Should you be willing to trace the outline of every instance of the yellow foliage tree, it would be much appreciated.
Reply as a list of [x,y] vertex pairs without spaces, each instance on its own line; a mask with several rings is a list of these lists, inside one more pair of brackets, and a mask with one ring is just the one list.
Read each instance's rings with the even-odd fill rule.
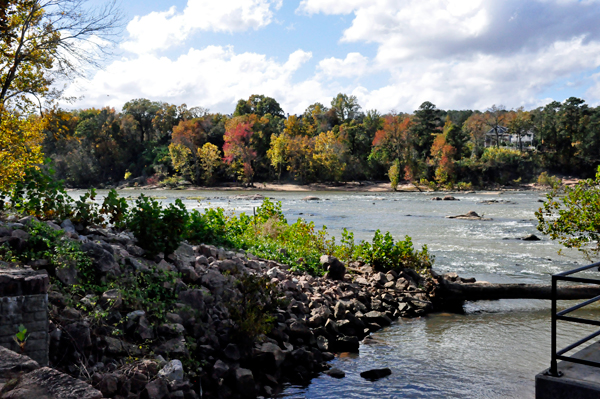
[[191,179],[193,174],[192,155],[191,150],[187,147],[181,144],[173,143],[169,145],[169,151],[171,159],[172,164],[175,170],[180,173],[183,177],[187,179]]
[[313,158],[319,170],[321,177],[327,180],[338,181],[342,179],[346,166],[345,162],[342,161],[347,152],[346,147],[341,140],[338,138],[332,130],[326,133],[322,133],[315,137],[314,154]]
[[31,167],[36,167],[43,162],[43,157],[41,144],[43,140],[44,119],[36,117],[24,118],[15,113],[11,113],[0,108],[0,191],[4,191],[9,190],[12,185],[23,178],[26,170]]
[[216,171],[221,164],[222,157],[221,152],[215,144],[207,143],[202,146],[204,147],[198,149],[198,157],[200,160],[200,165],[202,169],[202,178],[206,184],[210,184],[214,182],[214,176]]

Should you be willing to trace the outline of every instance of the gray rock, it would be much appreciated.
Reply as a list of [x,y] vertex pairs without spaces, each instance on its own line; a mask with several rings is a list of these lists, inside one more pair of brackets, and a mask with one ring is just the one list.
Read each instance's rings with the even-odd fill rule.
[[112,374],[104,374],[100,382],[97,386],[105,398],[113,397],[117,393],[119,380],[118,381],[118,377]]
[[123,302],[123,297],[119,289],[112,289],[104,292],[97,303],[104,309],[119,309]]
[[158,376],[161,377],[166,378],[173,381],[182,381],[184,377],[184,372],[182,362],[176,359],[170,361],[159,371]]
[[270,370],[276,370],[284,364],[286,357],[286,353],[280,349],[278,345],[273,343],[267,342],[262,344],[259,348],[254,351],[254,358],[264,367]]
[[241,356],[238,346],[230,342],[224,350],[224,354],[226,358],[232,361],[236,362],[240,360]]
[[104,274],[111,273],[116,275],[120,275],[120,269],[119,265],[115,260],[113,255],[108,251],[100,245],[93,242],[88,242],[81,246],[82,251],[87,253],[92,259],[92,263],[97,272]]
[[0,381],[15,378],[22,374],[27,373],[40,368],[40,366],[37,362],[26,356],[22,355],[0,346]]
[[43,367],[24,375],[12,389],[8,390],[6,386],[2,396],[3,399],[30,399],[34,398],[45,399],[102,399],[103,395],[100,391],[82,381],[73,378],[49,367]]
[[342,301],[338,301],[335,306],[334,309],[334,317],[339,320],[345,318],[346,311],[346,307]]
[[253,375],[251,370],[243,368],[239,368],[235,370],[235,379],[237,388],[240,393],[245,397],[255,397],[255,385]]
[[220,360],[217,360],[213,366],[213,374],[216,380],[224,377],[225,376],[226,376],[229,371],[229,366],[224,362],[219,359]]
[[65,267],[60,267],[55,270],[56,277],[59,281],[65,285],[70,286],[77,284],[78,280],[78,274],[77,269],[73,266],[63,266]]
[[389,317],[384,313],[376,311],[372,311],[365,314],[364,317],[368,323],[375,323],[381,326],[387,326],[391,324],[391,321]]
[[161,379],[157,379],[147,384],[141,397],[145,397],[149,399],[163,399],[169,397],[169,391],[168,386],[165,380]]
[[335,368],[332,368],[325,373],[326,374],[334,378],[336,378],[340,379],[345,377],[345,372],[339,369],[334,367]]
[[392,374],[392,371],[388,368],[384,368],[380,369],[374,369],[363,372],[360,373],[361,377],[365,379],[374,381]]
[[540,241],[541,239],[535,235],[533,233],[522,238],[523,241]]
[[183,291],[179,293],[179,301],[183,303],[188,305],[194,309],[199,311],[204,312],[205,306],[205,297],[209,295],[209,293],[205,291],[206,288],[202,289],[195,289]]

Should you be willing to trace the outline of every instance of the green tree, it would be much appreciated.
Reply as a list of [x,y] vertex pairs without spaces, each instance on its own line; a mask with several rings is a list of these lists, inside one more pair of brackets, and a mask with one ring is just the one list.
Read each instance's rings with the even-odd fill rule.
[[355,119],[359,114],[361,107],[358,103],[357,97],[352,95],[350,96],[340,93],[331,101],[331,106],[340,121],[346,121],[351,119]]
[[574,248],[582,252],[589,261],[600,254],[600,166],[594,179],[583,180],[571,188],[566,186],[564,195],[556,189],[547,195],[547,202],[535,213],[538,220],[538,230],[556,240],[567,248]]
[[421,158],[426,158],[429,156],[429,152],[433,143],[434,137],[441,129],[441,112],[435,105],[428,101],[425,101],[414,113],[412,130],[414,137],[415,147]]

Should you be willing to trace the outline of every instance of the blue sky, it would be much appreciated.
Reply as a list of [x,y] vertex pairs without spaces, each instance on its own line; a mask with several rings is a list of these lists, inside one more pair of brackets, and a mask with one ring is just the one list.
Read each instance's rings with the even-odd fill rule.
[[114,57],[105,61],[105,68],[92,73],[89,79],[75,81],[66,93],[80,98],[72,107],[120,107],[128,100],[141,97],[170,103],[204,107],[216,112],[232,113],[238,99],[260,94],[273,96],[288,113],[302,113],[307,106],[315,102],[326,104],[339,92],[356,95],[364,110],[412,112],[424,101],[430,101],[444,109],[485,109],[494,104],[531,109],[553,100],[561,101],[575,95],[595,106],[600,100],[600,2],[596,0],[256,0],[198,0],[152,1],[126,0],[120,4],[127,24]]

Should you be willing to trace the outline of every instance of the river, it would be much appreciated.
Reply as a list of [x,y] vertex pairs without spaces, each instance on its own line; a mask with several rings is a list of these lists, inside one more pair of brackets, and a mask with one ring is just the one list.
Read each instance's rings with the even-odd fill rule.
[[[340,381],[325,375],[315,378],[309,386],[288,386],[281,396],[291,398],[534,398],[534,375],[549,366],[550,352],[550,302],[538,300],[502,300],[466,303],[464,315],[448,314],[435,314],[416,319],[402,319],[362,342],[359,354],[342,354],[331,363],[346,372],[346,377]],[[417,247],[426,244],[435,257],[434,269],[440,273],[455,272],[462,276],[492,282],[549,283],[551,274],[577,267],[585,263],[581,255],[572,251],[558,256],[559,245],[542,236],[536,229],[537,221],[534,214],[544,196],[538,192],[517,192],[454,194],[458,201],[431,201],[432,193],[263,192],[263,194],[281,202],[288,221],[301,217],[319,226],[326,225],[330,234],[339,237],[342,228],[354,231],[356,239],[371,239],[375,230],[389,231],[397,238],[409,235]],[[167,204],[180,197],[189,209],[200,209],[210,206],[220,206],[229,211],[250,213],[261,202],[230,198],[248,192],[198,191],[147,191]],[[567,325],[559,329],[558,343],[562,347],[584,336],[589,328]],[[358,375],[361,371],[383,367],[392,368],[392,375],[376,382],[365,381]],[[493,220],[481,221],[447,219],[447,215],[463,214],[472,210]],[[530,234],[541,236],[542,241],[522,241],[517,239]],[[600,309],[593,308],[579,313],[598,318]],[[141,191],[126,190],[121,195],[137,196]],[[302,201],[308,195],[319,197],[319,201]],[[492,204],[482,203],[491,200],[500,201]]]

